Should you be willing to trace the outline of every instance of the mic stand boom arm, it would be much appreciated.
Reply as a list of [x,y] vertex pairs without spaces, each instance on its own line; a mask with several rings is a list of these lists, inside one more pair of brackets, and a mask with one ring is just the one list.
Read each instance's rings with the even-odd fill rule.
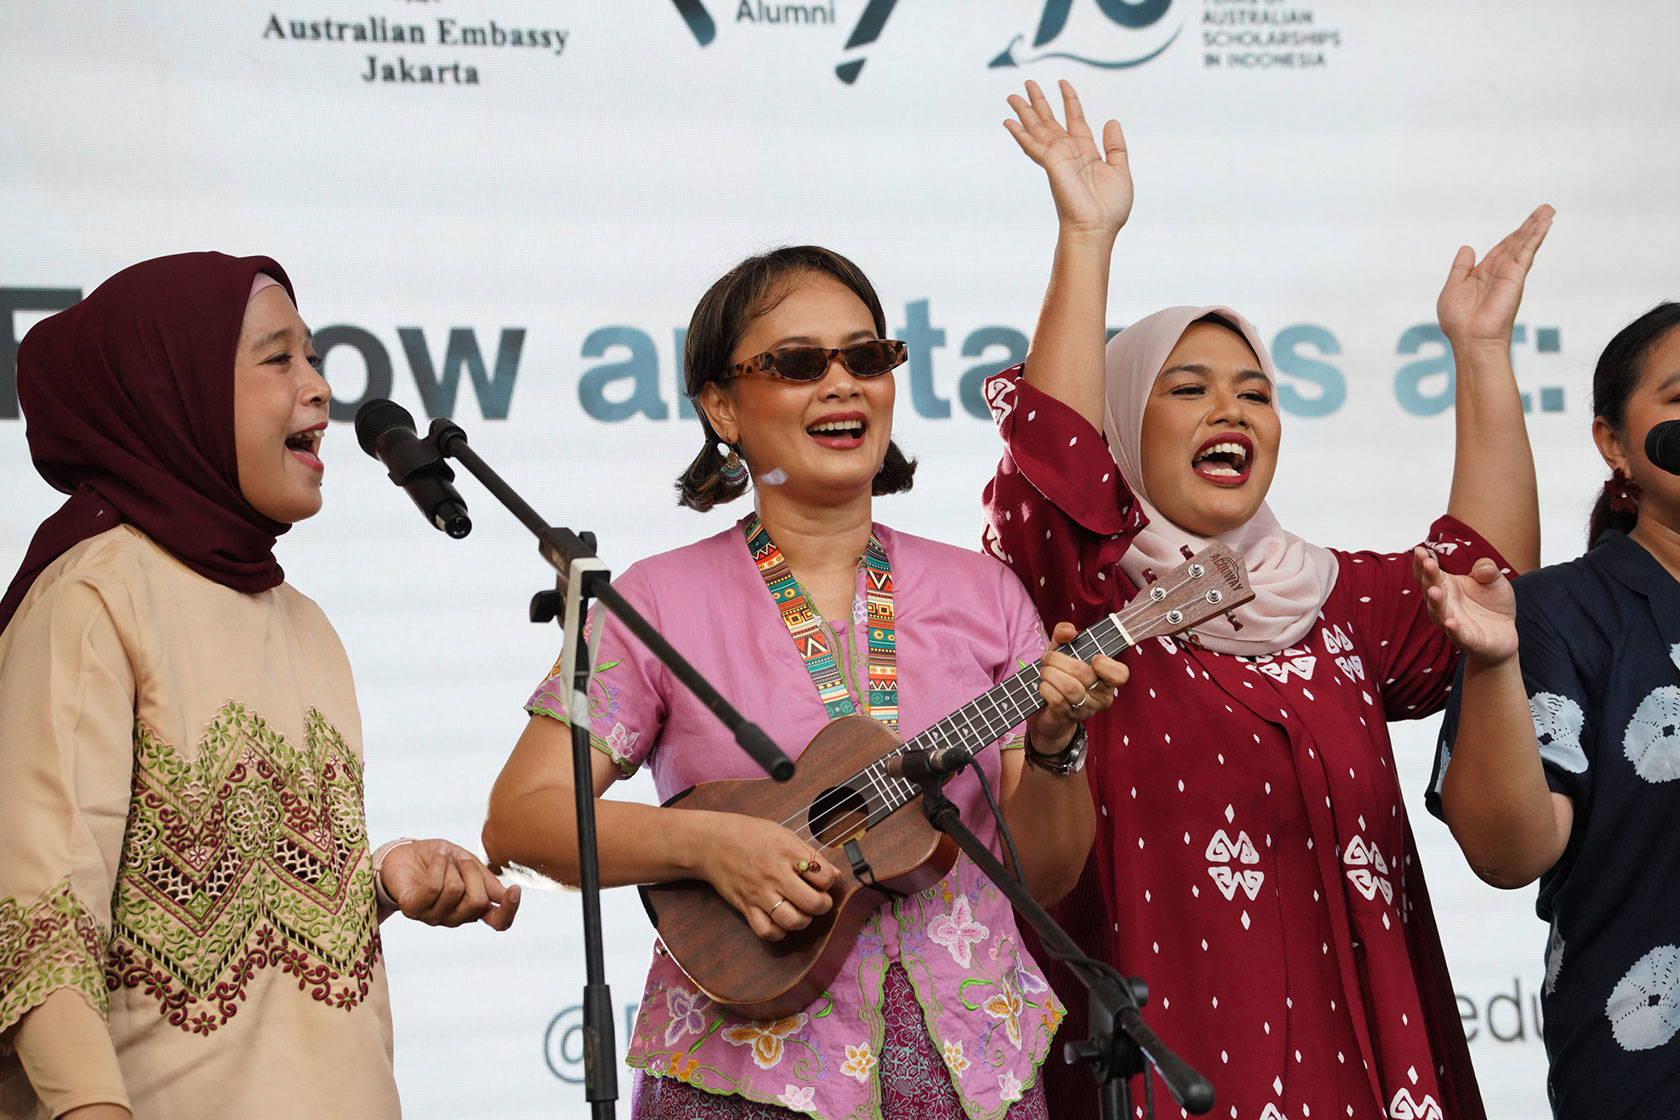
[[627,627],[688,689],[734,733],[737,744],[772,778],[784,782],[793,776],[794,764],[759,727],[749,722],[654,628],[610,586],[610,575],[596,556],[592,535],[577,536],[569,530],[550,526],[469,446],[465,432],[451,420],[442,417],[432,422],[428,437],[443,456],[456,458],[539,539],[539,552],[558,573],[557,592],[563,596],[571,596],[574,579],[581,579],[580,596],[595,598]]
[[[595,1120],[612,1120],[618,1095],[612,1005],[609,985],[605,980],[588,703],[587,690],[594,662],[593,644],[581,640],[590,597],[595,598],[625,624],[734,734],[738,744],[773,777],[784,782],[793,775],[794,765],[760,728],[744,719],[649,623],[610,586],[610,573],[596,555],[592,536],[549,525],[469,446],[463,429],[444,417],[433,421],[428,437],[441,455],[456,458],[538,538],[540,555],[557,571],[556,591],[540,593],[531,604],[532,621],[546,622],[560,615],[564,633],[560,675],[572,682],[567,708],[573,746],[573,774],[578,842],[579,882],[584,924],[586,979],[583,997],[583,1051],[585,1092]],[[563,597],[564,612],[555,609]]]
[[957,808],[943,792],[944,774],[913,778],[922,790],[922,810],[935,829],[950,836],[1005,895],[1019,915],[1033,927],[1047,952],[1067,965],[1089,992],[1091,1039],[1064,1044],[1065,1060],[1091,1063],[1100,1084],[1100,1114],[1103,1120],[1129,1120],[1133,1115],[1128,1084],[1131,1076],[1144,1071],[1143,1058],[1147,1058],[1167,1085],[1175,1100],[1192,1114],[1205,1114],[1214,1104],[1214,1089],[1202,1076],[1166,1047],[1142,1019],[1133,987],[1137,980],[1123,985],[1107,971],[1096,967],[1077,945],[979,838],[962,821]]

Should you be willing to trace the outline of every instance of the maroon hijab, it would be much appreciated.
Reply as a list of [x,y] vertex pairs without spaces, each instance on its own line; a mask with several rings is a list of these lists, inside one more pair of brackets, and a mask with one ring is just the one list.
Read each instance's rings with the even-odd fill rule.
[[234,422],[234,362],[246,305],[257,273],[270,274],[296,301],[286,274],[273,259],[205,252],[175,255],[142,262],[115,274],[76,305],[43,321],[30,331],[17,351],[17,388],[33,462],[41,475],[70,499],[40,525],[0,606],[1,631],[42,569],[74,545],[124,522],[131,523],[197,573],[237,591],[257,592],[279,585],[284,575],[272,552],[275,538],[290,526],[265,517],[248,503],[239,489]]

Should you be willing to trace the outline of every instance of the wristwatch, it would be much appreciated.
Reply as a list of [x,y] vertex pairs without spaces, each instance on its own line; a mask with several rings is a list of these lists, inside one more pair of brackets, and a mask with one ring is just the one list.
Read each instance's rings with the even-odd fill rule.
[[1044,754],[1034,750],[1029,736],[1025,749],[1028,763],[1038,768],[1059,776],[1064,776],[1078,772],[1084,768],[1088,746],[1088,738],[1084,724],[1079,724],[1066,746],[1054,754]]

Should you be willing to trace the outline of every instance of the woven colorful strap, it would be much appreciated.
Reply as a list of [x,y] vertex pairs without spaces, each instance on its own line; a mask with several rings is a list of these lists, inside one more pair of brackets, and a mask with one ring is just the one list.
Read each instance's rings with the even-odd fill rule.
[[[756,514],[743,526],[753,559],[776,604],[831,720],[858,713],[830,643],[830,634]],[[866,714],[897,732],[898,700],[891,563],[878,537],[872,533],[864,558],[868,631],[868,690]]]
[[898,723],[898,691],[892,570],[889,559],[878,537],[872,532],[865,556],[865,577],[869,636],[868,641],[869,715],[896,732]]

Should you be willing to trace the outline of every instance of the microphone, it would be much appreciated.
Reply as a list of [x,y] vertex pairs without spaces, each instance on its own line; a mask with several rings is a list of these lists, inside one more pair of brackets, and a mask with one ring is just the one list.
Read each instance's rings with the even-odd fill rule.
[[1671,474],[1680,474],[1680,420],[1667,420],[1652,426],[1645,440],[1645,454],[1652,464]]
[[938,748],[915,750],[892,756],[884,760],[884,770],[891,777],[918,783],[959,772],[973,760],[966,750],[956,745]]
[[430,523],[454,539],[464,538],[472,529],[464,501],[452,484],[454,473],[435,448],[417,435],[411,413],[388,399],[370,399],[358,409],[354,422],[358,442],[363,450],[388,468],[390,479],[405,490]]

